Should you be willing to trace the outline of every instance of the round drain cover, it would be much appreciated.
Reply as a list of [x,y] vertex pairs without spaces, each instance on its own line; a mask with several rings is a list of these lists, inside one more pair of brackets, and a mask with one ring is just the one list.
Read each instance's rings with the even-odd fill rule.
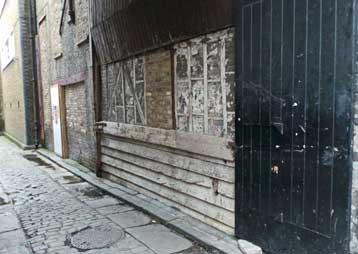
[[72,247],[76,248],[80,250],[84,250],[99,249],[108,247],[112,245],[125,237],[124,231],[118,228],[107,226],[99,226],[95,227],[89,227],[82,230],[71,235],[69,240]]

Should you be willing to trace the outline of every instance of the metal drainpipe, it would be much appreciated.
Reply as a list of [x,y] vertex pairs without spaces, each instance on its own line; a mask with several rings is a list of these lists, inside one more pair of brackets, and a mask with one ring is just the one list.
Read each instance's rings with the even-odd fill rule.
[[32,51],[32,77],[31,82],[32,80],[33,96],[33,103],[34,125],[34,140],[36,149],[38,149],[40,144],[39,139],[40,124],[39,117],[40,114],[39,109],[38,81],[37,70],[37,62],[36,47],[37,25],[36,1],[37,0],[31,0],[29,1],[30,7],[30,18],[29,23],[30,31],[30,35]]

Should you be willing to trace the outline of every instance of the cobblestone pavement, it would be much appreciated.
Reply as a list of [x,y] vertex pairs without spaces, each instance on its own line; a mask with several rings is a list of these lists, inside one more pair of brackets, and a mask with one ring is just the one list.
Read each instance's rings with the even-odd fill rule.
[[[123,254],[168,254],[172,253],[191,254],[209,254],[206,250],[194,244],[185,238],[171,231],[164,226],[159,224],[151,218],[114,198],[109,196],[63,169],[44,161],[37,157],[35,153],[22,151],[3,137],[0,137],[0,222],[1,224],[1,216],[10,215],[17,216],[21,226],[10,227],[6,230],[0,225],[0,253],[13,254],[29,253],[26,248],[36,254],[47,253],[69,254],[81,252],[74,245],[81,248],[91,248],[85,254],[108,254],[112,253]],[[1,200],[10,199],[11,206],[2,204]],[[5,197],[1,199],[1,192],[5,193]],[[13,243],[6,246],[6,242]],[[117,232],[112,234],[107,232]],[[12,221],[7,218],[6,221]]]

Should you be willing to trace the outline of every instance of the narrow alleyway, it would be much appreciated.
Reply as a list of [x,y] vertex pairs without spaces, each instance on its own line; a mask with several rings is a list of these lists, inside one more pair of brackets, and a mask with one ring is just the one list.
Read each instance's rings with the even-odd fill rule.
[[164,226],[159,224],[151,218],[116,199],[107,195],[63,169],[42,160],[33,153],[28,151],[24,152],[4,138],[0,136],[0,254],[45,253],[64,253],[68,254],[88,251],[85,253],[150,254],[168,254],[172,253],[193,254],[208,254],[209,252],[196,245],[182,236],[172,232]]

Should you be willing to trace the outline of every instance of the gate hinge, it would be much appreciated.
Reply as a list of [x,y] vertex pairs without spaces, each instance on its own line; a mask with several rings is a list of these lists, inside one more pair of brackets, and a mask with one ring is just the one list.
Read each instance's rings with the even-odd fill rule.
[[104,122],[98,122],[94,124],[94,131],[96,132],[103,133],[104,126],[105,127],[108,125]]

